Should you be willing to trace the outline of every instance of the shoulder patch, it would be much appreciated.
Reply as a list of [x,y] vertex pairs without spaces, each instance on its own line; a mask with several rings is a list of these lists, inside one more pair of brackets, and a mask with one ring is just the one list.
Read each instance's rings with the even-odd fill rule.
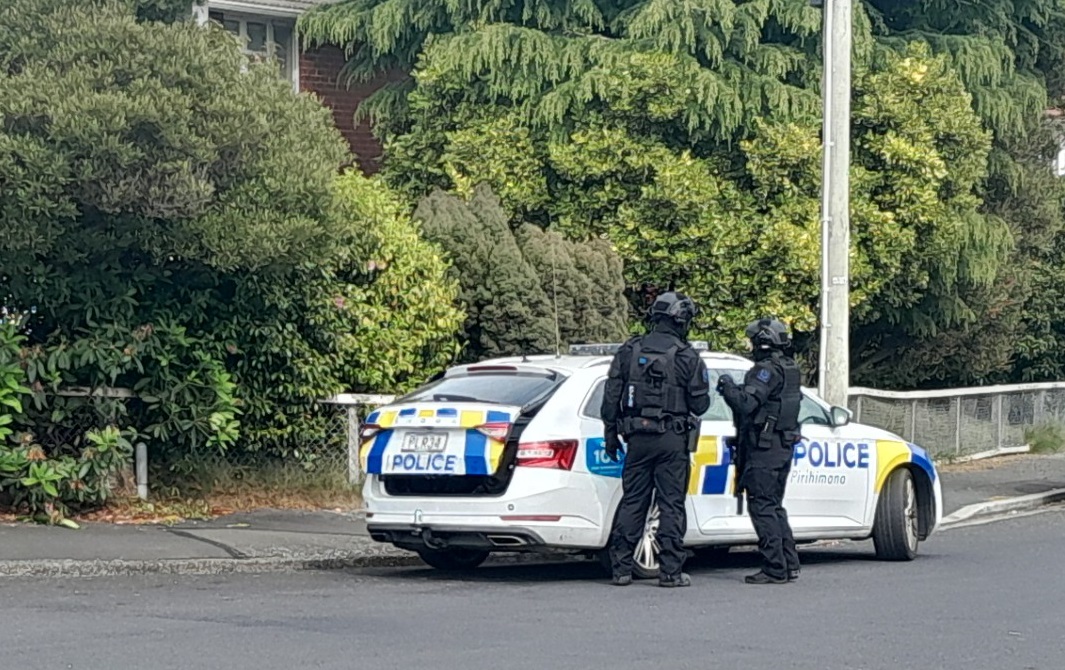
[[771,375],[770,371],[766,368],[762,368],[757,372],[756,378],[760,381],[764,383],[768,383],[770,381]]

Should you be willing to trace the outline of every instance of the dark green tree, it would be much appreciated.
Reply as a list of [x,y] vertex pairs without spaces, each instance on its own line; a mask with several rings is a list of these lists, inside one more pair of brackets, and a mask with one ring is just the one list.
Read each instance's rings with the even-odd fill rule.
[[[900,342],[903,358],[918,363],[940,355],[936,350],[956,352],[935,378],[942,384],[1057,378],[1057,365],[1036,352],[1051,351],[1064,333],[1054,329],[1055,282],[1046,276],[1047,253],[1065,225],[1062,204],[1065,182],[1051,175],[1050,162],[1061,146],[1061,132],[1048,124],[1045,114],[1048,106],[1061,107],[1065,100],[1065,0],[1019,3],[1006,0],[982,0],[971,3],[869,1],[876,37],[886,48],[897,49],[919,40],[949,58],[973,96],[973,107],[994,136],[987,177],[982,194],[984,211],[1008,225],[1014,246],[993,295],[980,297],[972,304],[981,317],[962,330],[944,331],[923,342]],[[963,344],[947,344],[964,336]]]
[[452,276],[461,285],[460,300],[466,314],[464,329],[466,344],[463,360],[471,361],[494,356],[524,353],[546,353],[554,350],[555,334],[551,307],[541,288],[541,281],[534,267],[526,262],[509,227],[507,215],[487,186],[476,188],[469,203],[457,197],[440,191],[433,192],[420,201],[414,213],[428,239],[440,245],[450,259]]
[[626,336],[627,324],[621,261],[605,241],[574,242],[529,224],[512,233],[508,214],[489,186],[482,184],[473,189],[469,201],[438,190],[421,199],[414,215],[421,223],[427,237],[441,245],[452,262],[452,275],[462,286],[461,301],[466,310],[466,360],[476,360],[491,356],[524,353],[547,353],[574,343],[616,341]]
[[[349,74],[354,81],[394,67],[416,72],[414,78],[384,89],[363,107],[387,143],[393,183],[416,197],[432,188],[467,189],[479,179],[493,184],[516,220],[556,225],[571,235],[584,226],[603,227],[612,212],[627,210],[626,226],[640,223],[631,212],[643,206],[652,146],[707,161],[721,193],[713,220],[733,229],[735,217],[757,226],[741,201],[756,193],[740,143],[758,140],[761,124],[811,126],[819,114],[821,13],[807,3],[713,0],[472,1],[346,0],[308,14],[301,25],[308,38],[350,46]],[[856,83],[868,69],[880,73],[918,42],[944,57],[972,96],[971,106],[994,137],[985,168],[942,179],[931,164],[912,175],[947,198],[976,196],[964,212],[943,210],[935,221],[949,247],[921,247],[927,264],[908,277],[900,268],[911,263],[888,243],[867,260],[895,272],[887,285],[902,292],[870,304],[867,283],[855,283],[854,382],[898,386],[989,381],[1009,374],[1018,332],[1043,332],[1050,319],[1031,284],[1043,261],[1031,255],[1025,237],[1044,238],[1060,228],[1057,187],[1047,179],[1049,156],[1039,130],[1046,105],[1061,103],[1065,80],[1065,0],[1032,3],[986,0],[964,6],[943,2],[871,0],[855,7]],[[730,331],[761,287],[736,288],[727,284],[750,276],[748,270],[722,273],[717,253],[752,253],[750,243],[724,248],[699,245],[700,226],[667,229],[677,244],[689,243],[677,264],[692,276],[671,272],[658,251],[634,234],[635,245],[614,236],[632,279],[650,268],[658,282],[724,279],[716,290],[718,325]],[[890,139],[913,114],[880,120],[857,119],[856,134],[876,128],[882,165],[860,165],[857,181],[882,190],[901,166]],[[573,144],[596,149],[619,166],[562,172],[575,186],[571,195],[558,187],[555,148],[538,168],[534,147]],[[817,326],[810,313],[817,286],[806,279],[794,297],[805,295],[805,303],[783,303],[764,297],[761,303],[812,335]],[[784,194],[786,220],[816,221],[816,203]],[[940,115],[930,131],[949,144],[952,120]],[[952,161],[952,150],[942,143],[940,160]],[[854,228],[859,253],[866,228]],[[1030,222],[1024,209],[1033,207],[1041,216]],[[878,187],[875,172],[886,167],[886,176]],[[788,266],[787,277],[810,276]],[[610,146],[625,146],[611,158]],[[909,137],[920,147],[919,131]]]
[[547,231],[530,224],[524,224],[514,234],[525,260],[538,272],[542,290],[556,313],[562,345],[595,342],[621,342],[627,338],[629,305],[625,299],[625,285],[622,263],[607,241],[598,239],[582,242],[574,242],[553,231]]

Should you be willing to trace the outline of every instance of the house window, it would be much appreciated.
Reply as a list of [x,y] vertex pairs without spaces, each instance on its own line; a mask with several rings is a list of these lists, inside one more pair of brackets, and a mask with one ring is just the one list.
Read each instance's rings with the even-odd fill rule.
[[210,11],[209,19],[218,23],[241,40],[244,52],[252,61],[263,62],[274,59],[278,65],[281,76],[298,86],[298,56],[296,50],[294,21],[262,16],[238,14],[218,11]]

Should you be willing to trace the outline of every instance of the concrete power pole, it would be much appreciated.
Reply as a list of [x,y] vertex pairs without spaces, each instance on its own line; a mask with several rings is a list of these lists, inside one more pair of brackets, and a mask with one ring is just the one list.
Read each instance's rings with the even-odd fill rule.
[[819,392],[825,400],[836,406],[847,407],[849,383],[849,189],[851,100],[852,0],[824,0],[824,70],[822,88],[824,112],[822,210],[821,330],[819,372]]

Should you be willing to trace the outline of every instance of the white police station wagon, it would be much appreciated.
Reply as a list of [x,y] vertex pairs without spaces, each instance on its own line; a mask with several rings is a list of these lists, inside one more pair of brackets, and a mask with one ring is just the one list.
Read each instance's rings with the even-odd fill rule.
[[[622,464],[609,461],[604,452],[599,410],[611,355],[618,345],[571,346],[571,355],[503,358],[452,368],[412,393],[372,413],[362,430],[361,465],[367,475],[363,491],[369,532],[374,539],[416,552],[432,567],[449,570],[477,567],[493,552],[566,552],[604,557],[614,513],[620,499]],[[797,541],[872,538],[878,558],[912,561],[921,542],[933,532],[942,518],[942,488],[933,463],[924,450],[883,429],[852,423],[848,409],[832,407],[804,388],[800,415],[802,442],[797,445],[784,503]],[[745,509],[740,514],[734,494],[735,470],[724,438],[734,435],[729,408],[717,394],[704,416],[688,484],[686,546],[693,550],[757,543],[757,537]],[[753,363],[743,357],[706,351],[705,343],[695,343],[710,372],[712,390],[721,374],[740,381]],[[644,538],[635,549],[636,577],[657,576],[657,507],[651,506]]]

